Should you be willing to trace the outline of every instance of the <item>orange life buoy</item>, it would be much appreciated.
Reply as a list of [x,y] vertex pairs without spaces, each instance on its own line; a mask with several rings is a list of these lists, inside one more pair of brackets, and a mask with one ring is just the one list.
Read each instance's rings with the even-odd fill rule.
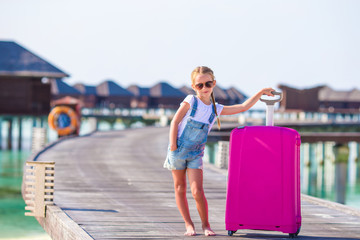
[[74,110],[69,107],[63,106],[58,106],[54,108],[53,108],[50,113],[48,117],[48,123],[50,127],[51,128],[57,131],[58,135],[63,136],[68,135],[74,132],[77,128],[79,124],[77,115],[76,114]]

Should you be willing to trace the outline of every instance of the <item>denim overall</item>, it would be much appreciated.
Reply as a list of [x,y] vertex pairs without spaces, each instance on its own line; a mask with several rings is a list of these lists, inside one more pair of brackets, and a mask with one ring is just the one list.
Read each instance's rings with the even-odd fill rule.
[[181,135],[177,140],[177,147],[178,147],[175,151],[171,151],[169,146],[166,159],[164,163],[164,168],[171,170],[182,170],[187,168],[198,169],[203,169],[203,164],[202,160],[204,153],[205,143],[206,143],[210,125],[213,121],[215,117],[215,107],[213,104],[212,107],[213,111],[208,120],[209,123],[204,123],[196,121],[192,119],[194,117],[197,110],[198,100],[195,96],[195,100],[191,112],[190,116]]

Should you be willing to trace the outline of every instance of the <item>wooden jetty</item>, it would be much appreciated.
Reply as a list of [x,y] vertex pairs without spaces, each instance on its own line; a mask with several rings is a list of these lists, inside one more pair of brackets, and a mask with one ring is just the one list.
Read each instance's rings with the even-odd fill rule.
[[[276,124],[276,126],[287,127],[292,128],[296,130],[300,133],[302,143],[314,143],[319,142],[332,141],[338,143],[347,143],[353,141],[360,142],[360,134],[359,130],[360,124],[358,123],[353,123],[345,124],[347,123],[333,124],[322,124],[318,123],[314,124],[310,124],[304,123],[300,124],[288,122],[285,124]],[[214,142],[219,141],[229,141],[230,137],[230,133],[234,128],[239,127],[239,123],[226,123],[222,125],[221,131],[212,131],[209,136],[208,141]],[[331,130],[326,129],[330,127],[338,128],[337,131]]]
[[[106,132],[97,132],[88,136],[72,138],[61,141],[44,151],[36,157],[35,161],[55,161],[55,206],[47,206],[46,218],[37,218],[39,222],[54,240],[75,239],[176,239],[189,238],[182,236],[185,230],[183,222],[175,203],[171,173],[162,167],[167,148],[169,128],[146,127],[146,128]],[[332,240],[343,239],[360,239],[360,211],[346,206],[303,195],[302,200],[302,210],[303,224],[298,239],[328,239]],[[194,239],[236,239],[240,237],[247,239],[286,239],[289,235],[277,232],[246,230],[240,230],[231,237],[227,236],[225,228],[226,170],[219,169],[207,163],[204,168],[204,178],[205,192],[209,205],[209,216],[211,225],[218,235],[214,237],[205,237],[201,230],[201,223],[196,210],[195,203],[189,192],[188,195],[190,209],[198,234]]]

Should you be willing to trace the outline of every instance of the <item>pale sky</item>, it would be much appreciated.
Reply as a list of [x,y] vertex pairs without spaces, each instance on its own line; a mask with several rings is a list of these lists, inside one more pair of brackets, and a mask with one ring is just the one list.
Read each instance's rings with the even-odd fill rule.
[[279,83],[301,88],[312,87],[324,84],[339,90],[349,90],[353,88],[360,88],[360,1],[340,0],[299,0],[295,1],[283,0],[274,1],[268,0],[183,0],[179,1],[163,0],[103,0],[99,1],[83,0],[0,0],[0,39],[15,41],[72,76],[64,81],[71,85],[81,82],[90,85],[97,85],[110,78],[125,88],[132,84],[149,87],[161,81],[166,81],[176,87],[190,84],[190,73],[196,66],[203,65],[212,67],[220,88],[234,86],[249,95],[264,87],[277,87]]

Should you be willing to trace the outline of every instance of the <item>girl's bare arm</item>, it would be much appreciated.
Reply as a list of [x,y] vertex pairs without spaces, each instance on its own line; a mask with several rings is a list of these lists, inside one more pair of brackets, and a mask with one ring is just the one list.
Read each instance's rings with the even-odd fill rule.
[[224,106],[223,111],[222,109],[221,115],[231,115],[246,111],[252,107],[261,97],[262,95],[275,96],[270,92],[275,91],[275,90],[271,88],[265,88],[261,90],[256,94],[250,98],[245,101],[244,103],[240,104],[232,105],[228,106]]
[[186,102],[183,102],[175,114],[171,122],[170,127],[170,132],[169,136],[170,148],[171,151],[175,151],[177,148],[177,140],[178,126],[186,114],[190,107],[190,104]]

